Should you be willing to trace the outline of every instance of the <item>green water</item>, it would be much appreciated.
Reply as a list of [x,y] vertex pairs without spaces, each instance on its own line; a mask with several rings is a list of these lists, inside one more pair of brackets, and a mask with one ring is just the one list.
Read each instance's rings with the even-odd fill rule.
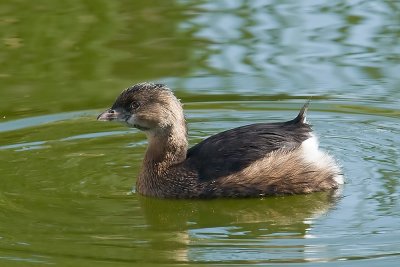
[[[266,266],[397,266],[400,259],[400,162],[399,158],[400,72],[400,4],[396,1],[167,1],[43,1],[0,1],[0,266],[150,266],[155,264],[200,266]],[[140,81],[155,81],[168,84],[185,104],[191,145],[217,132],[250,123],[291,119],[307,99],[312,98],[309,116],[323,148],[335,156],[342,165],[346,180],[343,190],[338,195],[320,194],[274,198],[237,200],[181,201],[148,199],[137,195],[133,188],[146,145],[144,134],[117,124],[95,122],[96,115],[110,105],[122,89]]]

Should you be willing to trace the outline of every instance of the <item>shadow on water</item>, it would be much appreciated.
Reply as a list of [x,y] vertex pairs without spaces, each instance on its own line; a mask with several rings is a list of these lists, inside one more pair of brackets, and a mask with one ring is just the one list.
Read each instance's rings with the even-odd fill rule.
[[[184,200],[162,200],[138,196],[138,201],[149,229],[154,234],[154,240],[148,240],[150,246],[160,249],[160,243],[175,252],[166,254],[167,259],[178,261],[187,261],[191,260],[206,261],[209,253],[206,248],[213,248],[217,250],[237,247],[236,250],[259,251],[261,256],[253,259],[248,254],[243,254],[235,259],[228,255],[222,256],[223,252],[210,261],[217,261],[217,257],[223,257],[226,263],[233,259],[235,263],[266,262],[300,262],[307,261],[307,256],[301,254],[307,253],[307,247],[302,243],[291,242],[294,240],[307,238],[315,220],[328,213],[340,199],[338,191],[303,195],[257,199],[222,199],[201,201],[195,200],[188,201]],[[273,250],[280,250],[285,251],[286,256],[273,255]],[[294,255],[290,255],[293,248],[297,251]]]
[[301,234],[306,234],[306,229],[310,227],[305,221],[312,219],[314,216],[321,215],[327,212],[338,200],[337,192],[324,192],[314,194],[306,195],[279,197],[274,197],[262,199],[241,199],[240,201],[233,199],[224,199],[200,201],[196,200],[189,201],[156,199],[140,196],[138,197],[140,205],[144,213],[147,222],[152,229],[165,231],[174,230],[187,230],[192,228],[215,227],[227,225],[231,224],[240,225],[251,230],[259,229],[258,224],[263,224],[271,234],[280,232],[280,227],[293,227],[294,232]]

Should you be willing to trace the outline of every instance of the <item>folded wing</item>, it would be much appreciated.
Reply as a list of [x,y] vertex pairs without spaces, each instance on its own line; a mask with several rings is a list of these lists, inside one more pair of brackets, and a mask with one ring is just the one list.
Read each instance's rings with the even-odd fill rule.
[[310,137],[311,128],[308,124],[304,123],[305,106],[300,113],[294,120],[282,123],[261,123],[244,126],[222,132],[206,139],[189,149],[187,155],[187,162],[193,165],[198,171],[199,178],[204,181],[216,179],[232,174],[241,170],[275,150],[281,149],[285,149],[289,150],[297,148],[302,142]]

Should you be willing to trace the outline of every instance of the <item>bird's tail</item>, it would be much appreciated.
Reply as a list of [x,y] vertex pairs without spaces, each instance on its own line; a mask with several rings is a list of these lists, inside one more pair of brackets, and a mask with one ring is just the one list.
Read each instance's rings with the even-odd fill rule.
[[296,118],[292,120],[292,123],[303,123],[303,124],[307,123],[306,118],[308,108],[310,104],[311,100],[308,100],[303,106],[300,111]]

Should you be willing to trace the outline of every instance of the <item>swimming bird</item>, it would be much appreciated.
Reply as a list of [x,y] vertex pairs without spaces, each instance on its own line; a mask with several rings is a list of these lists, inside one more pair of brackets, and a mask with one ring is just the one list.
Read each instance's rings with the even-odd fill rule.
[[258,123],[243,126],[221,132],[211,136],[188,149],[188,131],[182,105],[172,92],[166,85],[151,83],[139,83],[122,91],[112,106],[97,117],[98,121],[117,121],[144,132],[148,140],[148,145],[136,184],[136,191],[142,195],[161,198],[198,198],[237,197],[257,197],[282,195],[303,194],[337,189],[343,182],[343,176],[340,168],[333,157],[319,149],[317,138],[306,120],[307,102],[295,118],[286,122]]

